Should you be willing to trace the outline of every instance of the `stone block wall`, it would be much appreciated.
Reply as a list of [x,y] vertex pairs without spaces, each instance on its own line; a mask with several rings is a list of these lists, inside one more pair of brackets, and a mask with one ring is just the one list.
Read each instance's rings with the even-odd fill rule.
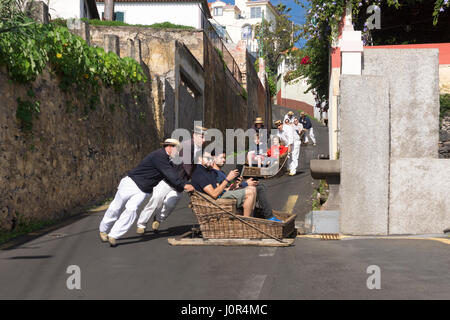
[[[113,89],[102,88],[100,92],[100,102],[93,111],[86,107],[84,92],[63,92],[58,88],[59,80],[55,75],[46,71],[31,85],[13,84],[8,80],[5,70],[0,70],[0,95],[2,99],[0,106],[0,159],[0,230],[8,230],[19,221],[41,220],[51,220],[65,217],[80,208],[114,195],[119,180],[148,154],[159,146],[154,120],[152,100],[150,99],[151,89],[147,84],[140,88],[138,93],[125,88],[120,94]],[[36,100],[40,101],[40,114],[33,122],[32,131],[28,133],[20,130],[20,123],[16,120],[17,98],[24,100],[32,100],[26,93],[32,87]]]
[[364,52],[362,76],[342,76],[340,90],[341,98],[340,143],[342,167],[341,178],[341,197],[342,201],[341,232],[360,235],[440,233],[450,225],[450,204],[448,198],[450,167],[449,160],[438,159],[439,124],[439,57],[437,49],[371,49]]

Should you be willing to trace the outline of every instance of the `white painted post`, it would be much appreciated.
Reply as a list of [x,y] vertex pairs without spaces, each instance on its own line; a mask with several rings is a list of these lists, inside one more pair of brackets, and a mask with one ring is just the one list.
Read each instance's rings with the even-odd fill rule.
[[352,7],[351,2],[348,2],[346,12],[345,20],[345,24],[341,41],[340,39],[341,58],[342,56],[341,74],[361,75],[362,67],[362,61],[363,43],[361,33],[361,31],[355,31],[353,27],[352,20]]

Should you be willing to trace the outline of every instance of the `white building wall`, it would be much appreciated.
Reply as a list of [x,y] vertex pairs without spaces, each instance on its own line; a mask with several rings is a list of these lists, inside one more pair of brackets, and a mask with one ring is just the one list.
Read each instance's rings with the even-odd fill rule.
[[67,19],[70,18],[81,18],[80,14],[82,10],[82,0],[50,0],[48,4],[49,6],[49,13],[52,19],[59,18]]
[[[156,23],[168,22],[181,25],[190,26],[199,29],[201,28],[201,12],[199,3],[180,3],[176,2],[170,3],[120,3],[116,2],[114,8],[115,12],[124,12],[124,22],[130,24],[135,24],[150,25]],[[104,3],[97,3],[97,7],[100,17],[104,11]]]
[[[241,11],[241,16],[245,18],[236,19],[234,14],[228,14],[235,11],[224,11],[224,14],[221,16],[213,16],[212,23],[218,23],[223,26],[225,26],[227,31],[231,38],[234,43],[238,43],[242,38],[242,28],[246,25],[255,25],[262,22],[262,18],[250,18],[250,7],[261,7],[264,12],[265,19],[269,21],[275,21],[275,16],[271,8],[267,5],[262,4],[258,6],[259,5],[253,5],[247,6],[248,1],[244,0],[235,0],[235,4]],[[258,44],[256,38],[252,41],[248,41],[248,45],[252,45],[253,51],[257,51]],[[224,6],[227,4],[222,1],[217,1],[212,3],[211,4],[212,8]],[[212,9],[212,14],[214,13]]]

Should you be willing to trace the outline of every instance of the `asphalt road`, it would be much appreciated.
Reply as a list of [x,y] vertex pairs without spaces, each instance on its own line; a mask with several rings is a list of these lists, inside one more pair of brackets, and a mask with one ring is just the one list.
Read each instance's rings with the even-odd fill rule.
[[[162,224],[160,233],[147,232],[143,237],[136,235],[134,229],[129,231],[116,248],[100,242],[98,236],[98,227],[104,211],[88,213],[80,220],[14,248],[0,251],[0,299],[290,299],[450,299],[450,241],[368,239],[329,241],[317,239],[297,238],[295,246],[286,248],[236,247],[173,247],[168,244],[167,238],[182,234],[196,224],[196,218],[187,206],[187,197],[185,195],[168,221]],[[293,177],[286,176],[266,182],[275,209],[289,209],[302,215],[306,209],[313,183],[304,163],[299,167],[299,174]],[[380,289],[368,290],[368,267],[374,265],[380,268]],[[72,274],[67,273],[68,266],[79,266],[81,289],[68,290],[67,281]],[[318,152],[311,146],[302,150],[313,155]]]

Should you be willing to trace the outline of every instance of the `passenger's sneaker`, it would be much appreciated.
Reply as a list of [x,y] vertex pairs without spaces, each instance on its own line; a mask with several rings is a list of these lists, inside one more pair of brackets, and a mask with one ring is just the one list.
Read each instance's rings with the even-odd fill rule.
[[160,224],[160,222],[155,220],[152,224],[152,230],[155,232],[157,232],[159,228]]
[[145,233],[145,228],[140,228],[139,226],[136,230],[136,233],[140,235],[146,234]]
[[115,247],[117,246],[116,239],[109,237],[108,236],[108,240],[109,242],[111,247]]
[[284,222],[274,216],[272,217],[266,220],[268,220],[276,222]]
[[108,235],[106,233],[102,232],[100,232],[100,238],[102,242],[108,242]]

